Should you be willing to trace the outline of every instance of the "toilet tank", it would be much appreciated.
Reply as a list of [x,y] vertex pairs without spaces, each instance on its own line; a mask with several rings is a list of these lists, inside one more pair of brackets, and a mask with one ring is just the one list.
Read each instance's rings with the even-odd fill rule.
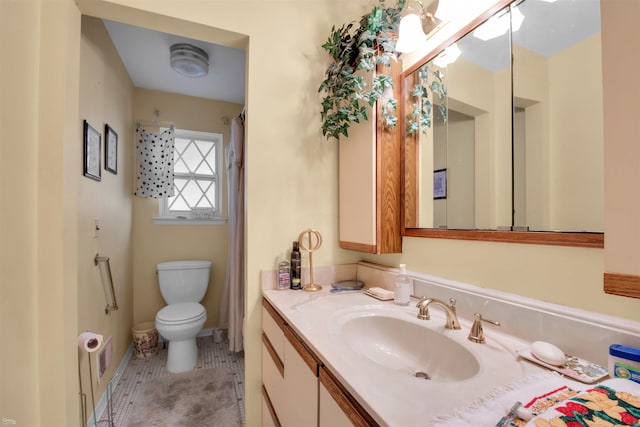
[[171,304],[189,302],[200,302],[203,298],[206,292],[208,286],[211,267],[211,261],[199,260],[189,260],[185,261],[174,261],[159,263],[157,266],[158,280],[161,293],[167,304]]

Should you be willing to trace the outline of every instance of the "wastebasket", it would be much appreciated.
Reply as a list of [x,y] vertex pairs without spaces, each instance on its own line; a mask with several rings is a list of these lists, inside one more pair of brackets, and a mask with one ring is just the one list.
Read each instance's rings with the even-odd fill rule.
[[158,347],[158,333],[154,322],[145,322],[135,325],[132,329],[134,344],[135,357],[139,359],[144,359],[152,357],[157,353]]

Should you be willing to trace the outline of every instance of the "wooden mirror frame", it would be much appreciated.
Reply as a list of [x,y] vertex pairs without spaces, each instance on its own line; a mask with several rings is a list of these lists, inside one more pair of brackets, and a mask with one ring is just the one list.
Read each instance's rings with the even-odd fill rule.
[[[403,139],[401,146],[401,167],[402,173],[401,198],[403,206],[401,213],[402,235],[409,237],[438,238],[446,239],[486,241],[512,243],[550,245],[593,248],[604,248],[604,233],[598,232],[586,232],[518,231],[465,230],[418,228],[405,228],[405,210],[404,206],[406,198],[405,190],[406,180],[405,170],[407,166],[405,161],[406,147]],[[519,0],[501,0],[443,42],[428,54],[419,60],[403,72],[401,81],[403,86],[406,77],[434,58],[447,47],[472,31],[479,25],[499,11]],[[404,115],[402,115],[402,124],[404,128]],[[404,86],[401,92],[404,93]]]

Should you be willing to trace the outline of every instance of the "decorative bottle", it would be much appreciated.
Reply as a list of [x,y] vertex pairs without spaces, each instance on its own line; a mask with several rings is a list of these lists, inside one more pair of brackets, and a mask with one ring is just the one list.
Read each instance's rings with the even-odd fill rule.
[[406,271],[406,264],[400,264],[400,272],[396,278],[395,283],[394,299],[394,303],[398,305],[408,305],[410,301],[411,290],[412,284],[411,279],[407,276]]
[[291,284],[290,265],[289,261],[284,259],[279,262],[278,267],[278,289],[282,290],[289,289]]
[[291,289],[301,289],[301,254],[299,250],[299,245],[298,241],[293,241],[293,248],[291,254]]

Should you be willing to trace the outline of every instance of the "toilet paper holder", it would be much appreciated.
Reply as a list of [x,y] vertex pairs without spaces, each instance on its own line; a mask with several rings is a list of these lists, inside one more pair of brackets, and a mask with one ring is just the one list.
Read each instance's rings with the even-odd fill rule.
[[[99,267],[103,265],[106,267],[100,269],[101,277],[103,281],[103,286],[105,285],[105,281],[110,294],[111,301],[108,301],[105,310],[105,314],[108,314],[112,311],[118,310],[115,291],[113,283],[110,265],[109,257],[100,256],[97,253],[94,259],[94,264]],[[104,269],[104,275],[102,274]]]

